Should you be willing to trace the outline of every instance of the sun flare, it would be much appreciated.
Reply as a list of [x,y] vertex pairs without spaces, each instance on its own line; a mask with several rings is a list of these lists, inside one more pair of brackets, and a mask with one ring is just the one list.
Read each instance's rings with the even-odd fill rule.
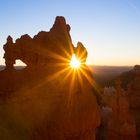
[[81,64],[79,60],[76,58],[75,54],[73,54],[70,62],[70,66],[75,69],[78,69],[79,68]]

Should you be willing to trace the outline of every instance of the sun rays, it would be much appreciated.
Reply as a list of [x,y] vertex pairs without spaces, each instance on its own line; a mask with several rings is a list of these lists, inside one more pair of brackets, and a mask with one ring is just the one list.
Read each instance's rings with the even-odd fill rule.
[[[64,87],[66,86],[67,88],[66,95],[68,99],[68,104],[71,104],[72,101],[74,96],[73,95],[78,92],[82,92],[85,91],[87,85],[91,86],[92,87],[97,91],[98,91],[98,87],[92,77],[92,75],[89,70],[87,65],[84,63],[83,58],[83,53],[79,53],[77,58],[77,54],[67,53],[67,57],[63,56],[60,54],[50,51],[47,51],[48,55],[58,60],[56,63],[51,62],[51,63],[47,66],[51,68],[52,66],[53,71],[48,74],[45,79],[45,81],[43,81],[37,86],[42,86],[49,82],[54,83],[52,82],[57,81],[56,84],[58,81],[58,85],[56,85],[57,87],[60,83],[60,86]],[[78,89],[79,91],[77,91]]]
[[[70,82],[70,92],[74,89],[75,85],[75,83],[77,83],[78,82],[81,88],[85,85],[82,83],[84,83],[83,79],[86,79],[87,80],[89,84],[93,86],[94,85],[94,81],[93,80],[92,75],[90,75],[88,71],[89,71],[87,66],[82,62],[83,61],[79,59],[81,58],[77,58],[76,55],[77,54],[72,54],[70,58],[70,54],[69,53],[69,58],[63,58],[61,55],[59,58],[59,56],[55,54],[56,57],[64,61],[62,62],[64,63],[60,63],[56,64],[58,68],[59,67],[61,68],[53,74],[48,77],[47,79],[50,81],[62,76],[63,78],[64,84],[65,82],[65,81],[69,80]],[[82,53],[81,55],[83,55]]]
[[70,62],[70,66],[75,69],[78,69],[79,68],[81,64],[80,60],[77,59],[75,54],[73,54]]

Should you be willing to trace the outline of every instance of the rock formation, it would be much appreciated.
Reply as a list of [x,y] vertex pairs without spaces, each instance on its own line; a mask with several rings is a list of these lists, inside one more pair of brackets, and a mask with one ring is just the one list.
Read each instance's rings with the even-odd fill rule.
[[140,67],[139,65],[135,65],[133,69],[127,72],[123,73],[120,77],[122,82],[123,82],[123,86],[126,87],[128,95],[128,99],[130,107],[130,109],[131,115],[132,113],[135,119],[137,132],[137,137],[140,138]]
[[[0,97],[6,113],[6,116],[12,125],[12,129],[18,130],[16,132],[6,125],[6,121],[0,119],[5,127],[0,127],[0,138],[7,139],[5,140],[12,139],[17,140],[21,139],[38,140],[87,140],[85,139],[94,140],[95,138],[95,132],[100,123],[100,114],[99,107],[96,101],[96,98],[93,91],[95,91],[93,82],[92,75],[85,63],[87,56],[87,51],[80,41],[77,45],[77,48],[74,48],[69,32],[70,32],[70,26],[68,25],[63,17],[56,17],[55,23],[49,32],[42,31],[40,32],[32,38],[28,35],[23,35],[13,43],[11,36],[7,37],[7,42],[4,46],[5,55],[4,56],[6,66],[5,70],[0,72]],[[69,65],[69,63],[73,53],[75,53],[82,62],[81,70],[74,71]],[[22,70],[15,70],[13,65],[18,58],[28,66]]]
[[137,133],[137,137],[140,138],[140,70],[139,73],[135,78],[134,81],[133,79],[129,85],[128,90],[128,95],[130,106],[130,110],[131,112],[134,116],[136,123]]
[[116,82],[116,93],[114,94],[105,94],[103,98],[107,105],[112,111],[110,111],[107,119],[106,134],[104,137],[104,139],[110,140],[109,139],[117,140],[121,139],[120,140],[128,139],[126,140],[135,140],[137,139],[136,134],[136,124],[133,116],[130,112],[128,98],[127,99],[127,94],[121,88],[120,84],[121,84],[119,80],[117,81]]
[[81,63],[85,63],[86,61],[87,56],[87,52],[85,48],[81,42],[79,42],[78,41],[77,46],[75,50],[75,54],[76,54],[79,59],[80,57]]
[[57,17],[55,22],[52,28],[49,32],[45,32],[45,31],[40,32],[32,38],[28,35],[24,35],[20,38],[16,40],[16,44],[15,42],[14,44],[11,37],[8,37],[7,42],[4,46],[5,53],[4,56],[6,63],[6,68],[11,68],[11,67],[15,62],[16,59],[19,59],[23,61],[27,66],[32,67],[36,66],[37,68],[43,66],[47,65],[50,63],[60,63],[65,62],[66,58],[67,59],[69,60],[74,50],[74,48],[72,44],[71,39],[69,32],[70,30],[70,26],[66,24],[65,19],[62,17]]

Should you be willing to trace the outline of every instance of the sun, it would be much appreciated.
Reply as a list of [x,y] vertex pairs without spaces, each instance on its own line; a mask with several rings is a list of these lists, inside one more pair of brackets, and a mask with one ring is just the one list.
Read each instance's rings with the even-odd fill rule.
[[75,54],[73,54],[70,62],[70,66],[75,69],[78,69],[80,66],[81,65],[80,60],[77,59]]

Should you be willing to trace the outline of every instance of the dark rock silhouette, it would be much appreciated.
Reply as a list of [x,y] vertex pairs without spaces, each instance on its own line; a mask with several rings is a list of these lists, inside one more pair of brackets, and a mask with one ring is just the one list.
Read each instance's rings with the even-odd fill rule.
[[140,72],[140,65],[135,65],[134,68],[135,73],[136,71],[139,72]]
[[118,78],[119,77],[121,79],[122,83],[122,87],[125,89],[127,89],[127,87],[131,82],[131,81],[135,79],[135,78],[140,76],[140,65],[135,65],[134,68],[133,68],[128,71],[124,72],[121,74],[119,74],[121,75],[116,77]]
[[137,137],[140,138],[140,66],[138,65],[136,65],[133,70],[129,73],[127,73],[128,77],[130,73],[131,74],[131,78],[132,77],[128,84],[128,90],[127,88],[128,94],[128,95],[130,106],[130,110],[133,115],[134,115],[136,123],[137,131]]
[[5,47],[3,47],[5,52],[4,56],[6,67],[6,69],[13,69],[13,65],[15,64],[14,49],[14,47],[13,40],[11,36],[8,36],[7,41],[7,43],[3,46]]
[[[84,46],[80,43],[77,44],[77,48],[74,48],[69,32],[70,28],[63,17],[56,17],[55,23],[49,32],[42,31],[40,32],[32,38],[28,35],[23,35],[13,43],[11,36],[7,37],[7,42],[4,46],[5,55],[4,56],[6,66],[4,70],[0,72],[0,101],[1,105],[0,112],[4,117],[0,117],[0,120],[3,127],[0,127],[0,137],[4,140],[18,139],[28,140],[26,139],[35,140],[87,140],[85,139],[93,140],[95,139],[96,129],[100,123],[100,114],[99,107],[96,101],[96,98],[93,91],[97,91],[96,90],[91,73],[85,63],[87,56],[87,52]],[[74,53],[82,60],[81,69],[83,70],[74,70],[70,67],[69,63],[73,53]],[[15,70],[13,65],[18,58],[28,66],[21,70]],[[10,126],[10,125],[12,125],[12,130]]]
[[[7,42],[4,46],[5,53],[4,57],[6,62],[6,68],[12,67],[12,66],[15,62],[16,59],[19,59],[23,61],[27,66],[32,67],[37,67],[37,68],[43,65],[47,65],[50,63],[60,63],[65,62],[66,59],[70,59],[72,53],[74,48],[72,44],[71,39],[69,32],[70,30],[70,26],[66,24],[65,19],[62,17],[57,17],[55,22],[50,32],[43,32],[45,31],[40,32],[35,36],[32,38],[28,35],[24,35],[20,38],[16,40],[16,43],[13,43],[12,38],[10,37],[7,38]],[[59,54],[59,58],[58,56]]]

